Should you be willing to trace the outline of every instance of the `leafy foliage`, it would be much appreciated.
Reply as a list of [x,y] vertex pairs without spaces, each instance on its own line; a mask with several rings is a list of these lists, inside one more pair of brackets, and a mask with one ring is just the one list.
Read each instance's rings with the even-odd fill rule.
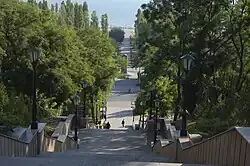
[[[119,74],[119,57],[116,51],[116,47],[111,39],[107,35],[107,28],[108,24],[107,15],[104,14],[104,26],[102,30],[98,28],[98,17],[94,11],[91,16],[91,22],[89,19],[88,7],[86,1],[83,4],[73,3],[69,0],[62,2],[59,9],[57,4],[53,5],[49,10],[46,0],[38,2],[34,1],[22,2],[14,1],[0,2],[0,40],[1,76],[2,81],[0,95],[0,113],[2,117],[0,123],[12,125],[27,125],[30,121],[32,89],[32,66],[29,59],[28,52],[29,48],[33,47],[37,47],[41,48],[42,52],[37,70],[37,74],[38,88],[37,93],[38,107],[38,119],[59,115],[64,110],[70,109],[72,105],[70,101],[74,94],[82,91],[81,82],[84,81],[88,84],[87,90],[88,94],[87,102],[92,113],[91,99],[104,101],[113,83],[114,78]],[[91,89],[97,89],[94,94]]]
[[103,33],[108,35],[108,15],[107,14],[103,14],[101,17],[101,28]]
[[125,33],[121,28],[113,27],[115,28],[112,28],[109,32],[109,36],[114,39],[117,43],[119,43],[123,42]]
[[[196,102],[197,106],[194,113],[188,117],[197,123],[195,127],[210,134],[214,134],[221,131],[213,129],[221,125],[223,129],[236,125],[249,125],[250,121],[249,116],[249,102],[247,102],[250,87],[249,84],[249,46],[248,42],[249,30],[249,22],[250,18],[249,13],[249,3],[243,0],[235,1],[202,1],[192,0],[186,1],[173,0],[167,1],[161,0],[159,1],[153,1],[142,5],[142,8],[138,10],[135,23],[135,37],[134,48],[138,51],[134,56],[134,66],[144,68],[144,84],[141,86],[148,92],[150,91],[146,87],[152,84],[152,80],[156,80],[161,76],[167,77],[175,80],[175,84],[188,80],[197,86],[198,89]],[[192,54],[195,58],[195,66],[185,78],[180,69],[180,57],[186,54]],[[175,106],[181,108],[183,101],[181,98],[181,86],[177,89]],[[216,127],[211,127],[214,123]]]

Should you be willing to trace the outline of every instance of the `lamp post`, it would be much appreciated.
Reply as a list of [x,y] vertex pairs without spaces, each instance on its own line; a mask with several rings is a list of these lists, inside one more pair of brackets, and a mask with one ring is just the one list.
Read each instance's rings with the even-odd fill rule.
[[133,118],[132,120],[134,123],[134,112],[135,106],[133,105],[131,105],[132,113]]
[[153,105],[154,99],[155,95],[154,97],[155,90],[155,86],[153,85],[152,84],[152,88],[150,92],[150,108],[149,115],[149,119],[152,119],[152,113],[153,107],[154,103]]
[[98,123],[98,105],[99,101],[97,99],[96,102],[96,118],[95,122],[96,120],[96,126]]
[[143,114],[142,121],[142,127],[144,130],[144,119],[145,115],[144,117],[145,112],[144,108],[145,102],[143,101],[141,101],[140,104]]
[[75,107],[75,130],[74,128],[75,132],[74,139],[77,143],[78,139],[78,133],[77,135],[78,129],[78,114],[77,107],[80,103],[80,97],[76,94],[73,99],[73,100]]
[[157,99],[153,102],[155,102],[155,112],[156,110],[155,115],[155,133],[154,137],[155,135],[154,139],[154,143],[156,143],[157,139],[157,130],[158,116],[157,118],[158,114],[158,110],[160,103],[161,102]]
[[35,47],[29,50],[29,53],[33,69],[33,95],[32,95],[33,97],[32,102],[33,100],[32,109],[32,116],[31,129],[38,129],[37,115],[37,111],[36,94],[36,79],[37,73],[36,71],[39,60],[39,58],[41,54],[41,50]]
[[0,60],[0,74],[2,71],[2,60]]
[[105,110],[104,103],[101,108],[101,112],[100,110],[101,114],[101,119],[104,119],[104,114]]
[[179,130],[175,130],[174,133],[174,135],[176,143],[176,161],[178,161],[178,140],[180,137],[180,131]]
[[104,118],[106,122],[107,119],[107,105],[105,101],[104,112]]
[[189,74],[187,73],[191,70],[193,62],[195,59],[192,55],[185,55],[181,57],[181,59],[183,62],[183,66],[186,74]]
[[85,103],[83,103],[84,109],[83,117],[85,118],[87,113],[86,106],[86,93],[87,95],[86,90],[87,84],[84,80],[82,83],[83,92],[84,100],[83,102]]
[[96,91],[95,93],[95,88],[96,87],[92,86],[91,91],[91,108],[92,120],[95,121],[95,103],[94,98]]
[[[188,73],[191,70],[192,64],[195,59],[193,56],[189,55],[185,55],[181,57],[182,62],[183,60],[183,65],[185,72],[185,79],[184,83],[183,88],[184,95],[186,95],[186,91],[187,91],[185,84],[187,84],[187,79],[186,81]],[[183,105],[182,111],[183,109],[182,118],[182,127],[181,131],[180,136],[185,137],[187,137],[187,120],[186,116],[187,112],[186,107]],[[184,101],[185,99],[186,101],[187,96],[184,96]],[[185,101],[183,102],[186,103]]]

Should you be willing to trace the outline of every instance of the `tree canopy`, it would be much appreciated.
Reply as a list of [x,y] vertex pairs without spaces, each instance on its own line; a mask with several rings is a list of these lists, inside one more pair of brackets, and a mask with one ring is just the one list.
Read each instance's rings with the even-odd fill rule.
[[109,32],[109,36],[114,39],[117,43],[119,43],[123,42],[125,33],[121,28],[113,27],[115,28],[112,28]]
[[[211,134],[215,134],[235,125],[250,125],[250,102],[247,101],[250,88],[249,83],[250,79],[249,70],[250,66],[249,61],[249,46],[248,42],[250,17],[249,12],[250,7],[248,2],[243,0],[235,1],[208,1],[186,0],[182,1],[176,0],[170,0],[168,1],[161,0],[157,1],[151,1],[143,5],[137,12],[135,24],[135,32],[134,47],[137,53],[133,55],[134,59],[134,66],[144,68],[144,72],[142,78],[142,87],[145,91],[144,96],[150,91],[149,87],[153,84],[157,84],[163,78],[169,80],[168,83],[162,84],[162,89],[167,88],[170,90],[173,85],[177,86],[178,80],[182,84],[186,79],[196,86],[197,92],[190,92],[193,96],[194,102],[196,105],[194,112],[188,117],[190,121],[194,121],[193,126],[189,126],[190,130],[195,131],[199,130]],[[185,79],[180,64],[180,57],[191,53],[195,58],[195,65]],[[181,91],[181,87],[177,87],[174,94],[172,90],[166,93],[175,99],[171,100],[173,109],[176,105],[180,109],[184,98],[180,98]],[[157,89],[157,93],[161,93],[163,90]],[[167,97],[161,97],[162,101]]]
[[105,14],[102,31],[98,26],[98,18],[94,11],[91,15],[91,21],[89,21],[88,7],[86,1],[82,4],[77,3],[73,3],[69,0],[62,2],[59,9],[58,4],[54,4],[49,8],[46,0],[41,1],[38,3],[34,0],[26,2],[9,1],[0,3],[0,56],[1,60],[0,95],[0,123],[12,125],[27,125],[31,120],[31,109],[32,81],[32,66],[28,54],[28,50],[33,47],[39,47],[42,51],[37,71],[38,89],[37,93],[38,99],[38,119],[41,120],[48,117],[58,115],[70,108],[71,99],[74,94],[81,91],[81,81],[87,82],[87,102],[94,117],[93,110],[90,103],[91,97],[94,93],[95,100],[105,101],[108,94],[112,86],[114,78],[119,74],[121,64],[117,52],[116,47],[113,42],[107,35],[107,15]]

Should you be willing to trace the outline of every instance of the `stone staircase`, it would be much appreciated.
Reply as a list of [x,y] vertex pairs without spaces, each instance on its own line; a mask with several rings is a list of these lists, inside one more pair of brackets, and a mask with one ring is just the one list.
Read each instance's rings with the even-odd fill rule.
[[75,149],[64,152],[49,153],[47,152],[42,153],[39,157],[25,158],[20,157],[12,158],[0,158],[1,166],[17,166],[15,165],[24,166],[81,166],[96,166],[100,165],[105,166],[141,166],[139,165],[148,166],[178,166],[183,164],[172,163],[175,162],[168,158],[156,155],[157,154],[152,153],[152,149],[145,145],[145,135],[140,131],[135,131],[129,128],[118,128],[109,130],[105,129],[85,129],[80,131],[79,137],[81,140],[79,149]]
[[201,165],[189,164],[173,163],[169,163],[149,162],[142,162],[138,161],[132,162],[116,160],[112,160],[112,161],[108,159],[104,160],[101,160],[97,158],[93,158],[87,159],[89,158],[79,157],[70,156],[66,158],[59,157],[55,158],[40,157],[32,158],[12,158],[14,159],[9,158],[2,161],[0,157],[1,166],[18,166],[16,165],[25,166],[75,166],[203,166]]

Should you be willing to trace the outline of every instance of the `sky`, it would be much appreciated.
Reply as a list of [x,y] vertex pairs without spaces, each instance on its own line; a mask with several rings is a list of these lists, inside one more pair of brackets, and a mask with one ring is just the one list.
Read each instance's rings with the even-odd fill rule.
[[[114,26],[129,26],[133,27],[135,19],[135,15],[139,7],[144,3],[146,3],[150,1],[148,0],[86,0],[88,4],[90,12],[94,11],[95,9],[97,13],[99,17],[100,16],[105,13],[107,13],[109,18],[109,25]],[[62,0],[47,0],[49,4],[56,3],[56,2],[60,4]],[[84,0],[72,0],[72,2],[84,3],[83,2]]]

